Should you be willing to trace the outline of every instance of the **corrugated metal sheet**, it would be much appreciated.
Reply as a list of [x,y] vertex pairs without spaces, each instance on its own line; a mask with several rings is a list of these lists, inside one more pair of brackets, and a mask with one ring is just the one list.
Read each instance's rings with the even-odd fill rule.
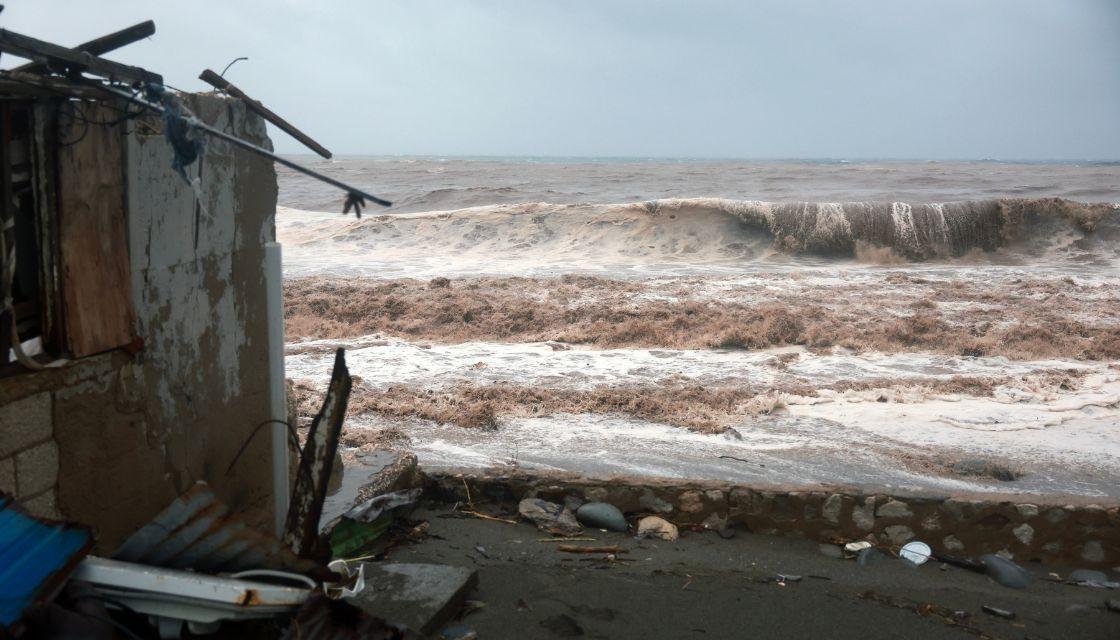
[[209,573],[234,572],[256,569],[267,569],[293,571],[321,579],[330,575],[323,565],[299,557],[275,537],[262,533],[236,517],[220,502],[207,484],[200,482],[174,501],[148,524],[129,537],[113,555],[113,559],[170,568],[187,569]]
[[80,561],[91,550],[93,543],[92,533],[84,527],[34,517],[22,511],[10,496],[0,494],[0,627],[15,630],[26,608],[36,602],[53,598]]

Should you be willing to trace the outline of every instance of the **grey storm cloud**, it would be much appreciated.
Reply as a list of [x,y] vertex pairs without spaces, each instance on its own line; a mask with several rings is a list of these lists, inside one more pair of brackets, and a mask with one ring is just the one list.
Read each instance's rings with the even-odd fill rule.
[[[339,153],[467,155],[652,156],[768,158],[911,158],[1114,159],[1120,156],[1120,6],[1115,0],[1026,0],[687,2],[672,3],[628,0],[571,1],[337,1],[195,0],[191,2],[8,0],[0,26],[64,44],[73,44],[148,18],[156,20],[157,35],[107,57],[161,71],[171,85],[188,91],[207,88],[196,77],[204,67],[220,70],[236,56],[250,57],[229,70],[230,79]],[[274,131],[279,151],[300,152],[299,144]],[[0,67],[17,63],[5,56]]]

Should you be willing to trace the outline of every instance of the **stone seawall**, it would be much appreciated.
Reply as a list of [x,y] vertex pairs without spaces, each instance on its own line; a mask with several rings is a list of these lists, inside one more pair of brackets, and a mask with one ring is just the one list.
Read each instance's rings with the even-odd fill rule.
[[467,486],[473,501],[492,500],[516,512],[517,501],[529,496],[562,503],[566,496],[612,503],[627,514],[657,514],[680,525],[699,525],[714,529],[739,526],[756,533],[804,537],[821,541],[872,537],[878,544],[896,547],[915,539],[928,543],[936,552],[966,557],[1006,551],[1019,561],[1059,562],[1081,566],[1106,567],[1120,565],[1120,507],[1114,504],[1069,503],[1067,498],[1049,499],[1045,496],[935,495],[898,492],[869,494],[837,487],[771,487],[631,478],[596,479],[562,474],[494,474],[466,472],[430,473],[429,495],[447,501],[467,501]]

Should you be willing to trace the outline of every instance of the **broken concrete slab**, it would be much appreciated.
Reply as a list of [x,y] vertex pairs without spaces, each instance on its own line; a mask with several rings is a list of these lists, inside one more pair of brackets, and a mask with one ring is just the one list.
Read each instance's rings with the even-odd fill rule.
[[449,621],[462,605],[467,595],[477,584],[477,573],[471,569],[446,565],[402,563],[363,563],[367,588],[349,601],[369,615],[384,619],[390,623],[402,625],[424,635],[430,634]]

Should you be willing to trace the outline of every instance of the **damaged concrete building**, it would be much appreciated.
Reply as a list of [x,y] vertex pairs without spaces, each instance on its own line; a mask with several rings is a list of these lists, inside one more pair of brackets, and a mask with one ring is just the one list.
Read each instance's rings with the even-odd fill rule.
[[[165,121],[97,88],[43,80],[22,84],[11,75],[0,83],[5,293],[9,300],[0,331],[0,491],[11,493],[32,513],[84,523],[95,529],[99,549],[110,550],[197,481],[207,481],[226,504],[267,528],[274,524],[273,451],[268,437],[254,438],[232,468],[231,463],[258,426],[275,417],[276,395],[269,359],[282,357],[282,332],[270,333],[270,278],[279,279],[279,248],[272,248],[277,187],[271,160],[216,143],[180,176],[165,131]],[[264,121],[241,101],[210,95],[186,95],[182,100],[201,122],[270,149]]]

